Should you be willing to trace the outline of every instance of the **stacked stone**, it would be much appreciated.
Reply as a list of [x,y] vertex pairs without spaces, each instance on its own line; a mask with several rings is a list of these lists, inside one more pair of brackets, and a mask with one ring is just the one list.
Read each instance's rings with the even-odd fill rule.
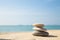
[[32,29],[34,30],[33,35],[36,36],[48,36],[49,34],[46,30],[44,27],[43,29],[44,25],[45,24],[33,24],[34,28]]

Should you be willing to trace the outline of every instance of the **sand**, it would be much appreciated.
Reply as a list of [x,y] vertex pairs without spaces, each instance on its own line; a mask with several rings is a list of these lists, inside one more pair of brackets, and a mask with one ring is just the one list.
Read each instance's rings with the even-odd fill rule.
[[48,31],[50,35],[48,37],[44,37],[38,36],[40,37],[36,36],[34,36],[33,37],[32,32],[16,32],[4,33],[0,33],[0,40],[60,40],[60,30],[48,30]]

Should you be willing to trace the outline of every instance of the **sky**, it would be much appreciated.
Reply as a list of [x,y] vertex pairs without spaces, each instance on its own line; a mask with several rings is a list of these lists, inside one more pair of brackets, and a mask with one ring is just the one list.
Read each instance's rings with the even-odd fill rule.
[[36,23],[40,23],[48,25],[60,25],[60,0],[0,0],[0,25],[30,25]]

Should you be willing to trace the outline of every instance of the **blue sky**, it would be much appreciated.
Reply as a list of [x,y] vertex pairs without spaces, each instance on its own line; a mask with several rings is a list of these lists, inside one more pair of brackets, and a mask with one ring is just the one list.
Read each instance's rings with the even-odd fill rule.
[[60,0],[0,0],[0,25],[13,25],[26,24],[27,25],[28,23],[28,25],[36,23],[42,23],[48,25],[60,25]]

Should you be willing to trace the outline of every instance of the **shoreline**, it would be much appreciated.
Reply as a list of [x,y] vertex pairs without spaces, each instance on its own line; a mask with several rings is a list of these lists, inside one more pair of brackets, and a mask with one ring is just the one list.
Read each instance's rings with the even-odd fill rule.
[[[34,32],[32,31],[19,31],[21,32],[15,31],[17,32],[0,32],[0,34],[3,33],[19,33],[22,32],[20,33],[27,32]],[[60,31],[59,29],[57,30],[47,30],[47,32],[52,31]]]

